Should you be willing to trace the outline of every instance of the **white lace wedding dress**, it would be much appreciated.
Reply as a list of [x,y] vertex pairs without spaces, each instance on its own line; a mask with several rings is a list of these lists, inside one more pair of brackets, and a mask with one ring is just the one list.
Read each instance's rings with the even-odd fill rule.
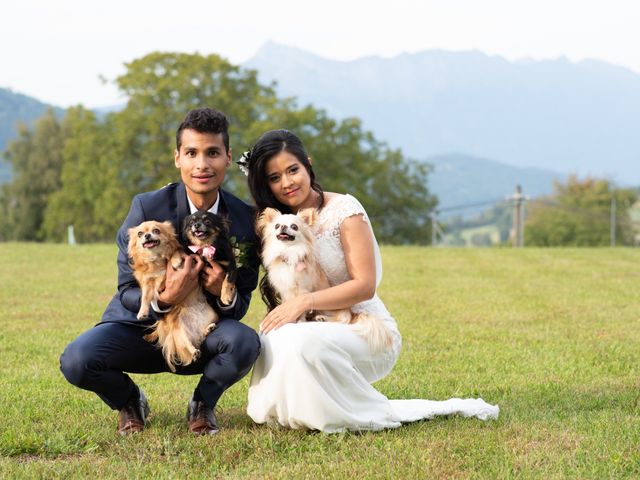
[[[401,350],[401,337],[395,321],[377,296],[353,306],[352,311],[365,311],[383,318],[393,335],[393,346],[389,351],[376,354],[371,353],[365,341],[354,332],[351,325],[312,322],[288,324],[261,337],[262,349],[254,368],[249,390],[247,412],[254,421],[292,428],[306,428],[328,432],[374,430],[399,427],[401,423],[431,418],[435,416],[457,414],[484,420],[497,418],[500,409],[479,399],[452,399],[444,401],[413,400],[389,400],[370,384],[388,375],[395,363]],[[369,224],[367,215],[360,203],[351,195],[335,195],[320,212],[316,229],[315,253],[333,286],[349,279],[340,237],[340,225],[344,219],[357,215]],[[378,285],[382,271],[379,249],[374,241]]]

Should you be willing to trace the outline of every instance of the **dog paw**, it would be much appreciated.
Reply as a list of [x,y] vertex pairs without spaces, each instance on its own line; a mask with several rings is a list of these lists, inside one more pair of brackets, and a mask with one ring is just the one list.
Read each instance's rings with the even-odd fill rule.
[[140,320],[148,316],[149,311],[148,308],[141,308],[138,313],[137,315],[137,319]]
[[180,254],[176,252],[171,258],[171,264],[174,270],[178,270],[182,267],[184,263],[184,259],[183,258]]
[[214,323],[212,323],[206,327],[205,331],[205,335],[207,335],[213,331],[216,327],[216,324]]
[[220,299],[221,302],[226,305],[230,305],[235,297],[236,289],[234,284],[225,280],[223,283],[222,288]]

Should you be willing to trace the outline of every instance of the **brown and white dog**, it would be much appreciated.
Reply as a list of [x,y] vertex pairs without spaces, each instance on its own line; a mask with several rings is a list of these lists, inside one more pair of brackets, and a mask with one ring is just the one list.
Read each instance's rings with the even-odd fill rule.
[[[262,239],[262,262],[268,274],[268,281],[283,302],[302,294],[309,293],[328,288],[330,285],[326,275],[314,255],[314,235],[311,228],[317,217],[316,209],[310,208],[301,210],[296,214],[283,214],[274,208],[267,208],[258,217],[257,230]],[[365,339],[374,353],[390,348],[392,342],[390,333],[380,318],[364,313],[353,314],[350,309],[335,310],[313,311],[310,316],[302,315],[297,322],[301,322],[309,320],[356,324],[354,330]]]
[[[128,252],[132,262],[133,273],[141,288],[141,306],[137,316],[139,320],[149,315],[149,303],[165,289],[166,268],[180,269],[183,265],[184,261],[180,246],[176,238],[175,231],[170,222],[147,221],[128,230],[129,235]],[[151,342],[157,341],[171,371],[175,371],[175,365],[190,365],[199,355],[199,347],[207,334],[214,328],[218,318],[217,314],[207,302],[201,288],[195,288],[182,303],[174,305],[170,311],[153,325],[151,333],[144,338]]]

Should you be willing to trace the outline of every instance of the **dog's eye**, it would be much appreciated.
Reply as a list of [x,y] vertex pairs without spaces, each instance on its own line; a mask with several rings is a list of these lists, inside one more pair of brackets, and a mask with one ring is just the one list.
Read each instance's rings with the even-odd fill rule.
[[142,231],[138,231],[137,234],[138,237],[142,237],[143,233]]
[[295,224],[292,224],[291,227],[292,230],[297,231],[299,227]]
[[275,229],[279,229],[280,228],[280,224],[276,224],[275,227]]
[[152,231],[153,233],[157,235],[160,234],[160,230],[158,228],[154,228]]

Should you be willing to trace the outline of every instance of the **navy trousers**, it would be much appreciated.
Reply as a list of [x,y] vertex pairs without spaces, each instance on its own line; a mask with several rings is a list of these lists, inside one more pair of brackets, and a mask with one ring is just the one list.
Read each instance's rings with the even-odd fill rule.
[[[170,372],[160,349],[142,337],[149,331],[142,326],[129,323],[110,322],[99,324],[80,335],[67,346],[60,359],[60,368],[67,380],[75,386],[94,392],[112,409],[120,410],[134,394],[138,394],[138,387],[125,372],[146,374]],[[209,407],[213,408],[224,391],[248,373],[258,356],[260,348],[259,337],[253,329],[234,319],[222,318],[200,347],[200,355],[197,361],[185,367],[177,366],[175,373],[185,375],[202,374],[193,397],[201,400]]]

